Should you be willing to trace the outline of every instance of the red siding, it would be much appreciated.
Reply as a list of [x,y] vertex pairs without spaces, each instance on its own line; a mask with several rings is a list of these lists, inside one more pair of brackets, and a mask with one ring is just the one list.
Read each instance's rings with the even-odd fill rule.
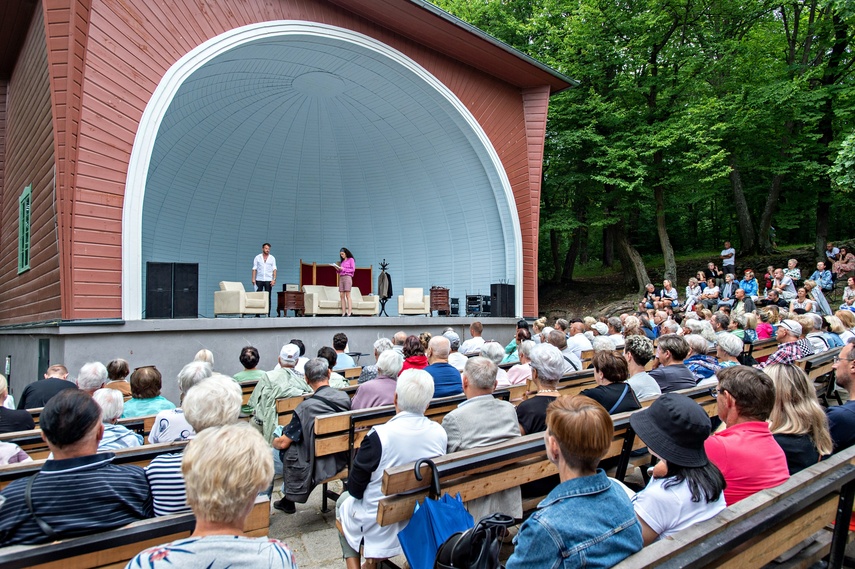
[[[521,89],[322,0],[207,0],[149,0],[141,3],[118,0],[90,0],[71,0],[46,0],[52,52],[50,61],[55,102],[59,196],[63,261],[63,296],[72,301],[62,309],[64,318],[121,317],[121,225],[123,193],[131,147],[143,111],[161,77],[174,62],[202,42],[233,28],[268,20],[311,20],[346,28],[369,35],[409,55],[449,87],[471,111],[495,146],[510,179],[521,220],[524,252],[536,251],[540,169],[536,132],[545,128],[544,91],[536,88],[525,92],[536,103],[524,110]],[[536,255],[525,253],[525,314],[537,314]]]
[[[0,223],[3,229],[0,241],[0,322],[7,324],[53,319],[61,316],[60,265],[57,244],[57,219],[54,207],[54,173],[55,155],[45,26],[41,10],[36,10],[24,45],[8,85],[4,87],[5,111],[0,130],[3,139],[2,198],[0,205]],[[30,270],[18,275],[18,199],[24,188],[32,183],[31,212],[31,245]]]

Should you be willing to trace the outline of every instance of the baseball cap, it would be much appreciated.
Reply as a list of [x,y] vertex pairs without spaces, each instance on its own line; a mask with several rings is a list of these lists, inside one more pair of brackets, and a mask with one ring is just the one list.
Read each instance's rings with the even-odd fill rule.
[[442,335],[449,340],[451,349],[454,350],[459,348],[460,340],[459,335],[455,332],[451,330],[446,330]]
[[299,347],[293,344],[285,344],[280,351],[279,358],[285,362],[294,363],[298,362],[300,352]]
[[599,335],[607,335],[608,333],[608,326],[602,322],[598,322],[594,324],[593,323],[592,328],[597,331]]
[[779,324],[779,326],[787,329],[793,334],[797,336],[801,336],[802,332],[802,326],[794,320],[786,319]]

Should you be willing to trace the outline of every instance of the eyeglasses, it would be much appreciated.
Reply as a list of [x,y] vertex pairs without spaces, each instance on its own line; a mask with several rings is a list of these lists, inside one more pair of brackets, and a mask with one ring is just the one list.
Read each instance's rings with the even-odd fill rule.
[[838,356],[835,356],[833,359],[833,363],[835,363],[835,364],[841,361],[855,361],[855,359],[851,358],[842,358]]
[[726,389],[722,389],[718,387],[714,387],[710,389],[710,391],[711,395],[715,398],[716,398],[721,394],[722,394],[728,391]]

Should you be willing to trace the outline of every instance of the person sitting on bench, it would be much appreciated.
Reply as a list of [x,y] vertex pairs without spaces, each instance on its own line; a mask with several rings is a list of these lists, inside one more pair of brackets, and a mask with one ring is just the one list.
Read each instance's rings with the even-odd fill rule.
[[775,392],[772,379],[760,370],[745,366],[734,366],[720,370],[717,400],[718,416],[728,427],[705,440],[705,450],[710,460],[721,470],[727,485],[724,491],[726,503],[730,506],[764,489],[775,487],[788,480],[789,474],[785,453],[774,439],[767,422],[775,401]]
[[111,464],[114,454],[96,452],[103,433],[100,408],[88,393],[76,389],[67,389],[52,397],[40,414],[40,427],[54,458],[46,461],[40,473],[11,482],[0,494],[5,500],[0,518],[0,547],[22,544],[40,544],[115,528],[153,516],[151,492],[143,469],[136,466],[118,466]]
[[557,466],[560,482],[539,505],[537,510],[523,523],[515,540],[515,549],[507,563],[507,569],[554,567],[611,567],[641,549],[643,544],[641,528],[625,490],[609,479],[604,471],[596,467],[613,442],[613,424],[610,416],[602,406],[588,397],[578,395],[557,398],[547,408],[545,444],[547,458]]
[[254,538],[244,536],[243,529],[259,492],[266,488],[273,476],[273,465],[269,448],[261,435],[245,423],[208,428],[187,445],[181,465],[188,500],[196,519],[195,528],[191,536],[145,550],[130,561],[127,567],[134,569],[152,569],[186,567],[228,567],[236,569],[259,568],[291,569],[296,567],[291,550],[284,543],[266,536]]
[[341,545],[348,569],[360,569],[360,546],[367,559],[389,558],[403,553],[397,535],[408,523],[403,521],[381,527],[377,522],[378,503],[383,496],[381,487],[384,469],[446,454],[447,435],[441,426],[424,416],[434,392],[433,378],[424,370],[404,370],[398,378],[394,402],[397,414],[387,422],[371,429],[359,448],[350,470],[347,487],[350,491],[342,493],[336,505],[336,515],[342,526]]
[[589,397],[601,404],[611,414],[633,411],[642,408],[631,386],[627,381],[628,377],[628,366],[625,358],[610,351],[602,351],[594,354],[592,362],[596,387],[582,391],[581,395]]

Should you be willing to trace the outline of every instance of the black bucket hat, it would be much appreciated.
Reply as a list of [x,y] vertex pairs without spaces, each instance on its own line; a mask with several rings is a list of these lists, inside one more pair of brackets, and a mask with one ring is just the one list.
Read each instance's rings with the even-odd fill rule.
[[704,443],[711,433],[711,422],[703,408],[691,399],[681,394],[667,393],[655,400],[649,408],[633,413],[630,417],[630,423],[633,429],[651,451],[669,463],[685,467],[703,467],[709,462],[704,449]]

